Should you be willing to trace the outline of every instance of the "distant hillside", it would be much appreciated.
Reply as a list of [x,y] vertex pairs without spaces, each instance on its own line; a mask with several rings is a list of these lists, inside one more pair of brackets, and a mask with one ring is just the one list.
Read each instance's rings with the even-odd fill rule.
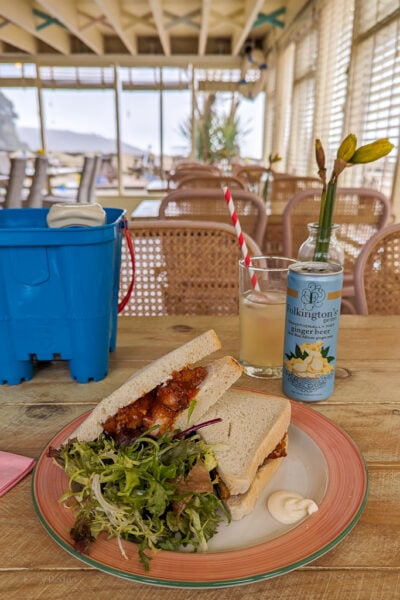
[[[96,134],[83,134],[65,130],[48,129],[46,132],[48,151],[77,154],[98,152],[104,154],[116,153],[116,145],[115,140],[109,139]],[[37,129],[28,127],[17,127],[17,133],[19,138],[22,142],[26,143],[30,150],[35,151],[41,147],[39,132]],[[145,151],[122,142],[122,152],[137,156],[143,156]]]

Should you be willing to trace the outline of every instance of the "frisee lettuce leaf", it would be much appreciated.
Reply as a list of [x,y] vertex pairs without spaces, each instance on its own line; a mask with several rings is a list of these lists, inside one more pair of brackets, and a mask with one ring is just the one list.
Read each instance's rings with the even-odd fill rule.
[[178,437],[166,433],[157,439],[145,434],[140,436],[130,445],[118,448],[113,439],[101,435],[96,441],[88,442],[70,441],[51,454],[64,469],[69,478],[69,488],[59,501],[75,511],[75,522],[71,532],[77,551],[88,552],[91,543],[104,531],[109,538],[116,538],[123,553],[122,540],[132,541],[138,545],[141,562],[147,571],[152,552],[158,549],[177,551],[183,547],[189,547],[194,551],[207,548],[207,542],[216,532],[218,523],[229,515],[215,492],[200,492],[190,489],[183,489],[178,483],[186,478],[193,467],[199,460],[208,471],[216,467],[216,461],[211,448],[197,435],[186,438]]

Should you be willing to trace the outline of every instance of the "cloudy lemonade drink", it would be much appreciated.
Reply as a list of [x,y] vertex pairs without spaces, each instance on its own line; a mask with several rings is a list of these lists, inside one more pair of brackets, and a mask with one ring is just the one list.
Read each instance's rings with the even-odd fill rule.
[[251,257],[250,262],[243,260],[239,261],[239,311],[240,333],[240,361],[244,368],[246,374],[256,377],[269,378],[278,378],[282,376],[284,330],[287,284],[288,268],[295,260],[283,257],[265,256]]
[[276,377],[281,375],[282,367],[283,346],[286,299],[286,293],[279,290],[272,290],[267,292],[251,291],[244,294],[239,298],[240,330],[240,360],[244,367],[253,371],[249,374],[257,375],[259,371],[265,372],[265,376]]

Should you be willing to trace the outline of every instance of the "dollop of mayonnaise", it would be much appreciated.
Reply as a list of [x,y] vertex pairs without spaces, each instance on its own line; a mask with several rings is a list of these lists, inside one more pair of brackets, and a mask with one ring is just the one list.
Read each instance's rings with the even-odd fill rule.
[[317,504],[312,499],[306,499],[301,495],[297,493],[284,490],[280,490],[272,493],[269,497],[267,503],[268,509],[274,519],[283,524],[293,524],[310,515],[318,510]]

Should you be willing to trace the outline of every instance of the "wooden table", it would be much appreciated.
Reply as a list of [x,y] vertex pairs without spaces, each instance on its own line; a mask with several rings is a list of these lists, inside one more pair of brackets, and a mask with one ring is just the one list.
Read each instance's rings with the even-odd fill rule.
[[130,216],[131,220],[146,219],[151,219],[158,218],[159,214],[159,210],[161,203],[161,199],[145,199],[140,202],[132,212]]
[[[368,464],[370,483],[370,491],[365,511],[354,529],[339,545],[313,563],[280,577],[238,587],[201,590],[159,588],[125,580],[102,573],[82,563],[62,550],[44,531],[34,511],[31,496],[31,475],[27,477],[0,499],[0,550],[1,554],[0,597],[9,600],[91,598],[96,599],[181,600],[185,599],[214,600],[296,599],[313,600],[349,599],[394,600],[400,594],[400,457],[400,399],[399,394],[400,316],[387,317],[342,315],[339,342],[338,375],[334,395],[327,401],[313,405],[312,409],[321,412],[345,430],[359,446]],[[215,328],[222,340],[224,354],[238,355],[238,323],[235,317],[172,317],[140,318],[120,317],[117,348],[110,358],[110,371],[107,378],[98,383],[78,384],[70,379],[67,362],[44,365],[31,381],[20,385],[0,387],[0,449],[37,458],[52,436],[77,416],[87,410],[125,381],[131,373],[149,362],[211,327]],[[239,386],[280,393],[280,380],[267,382],[242,376]]]

